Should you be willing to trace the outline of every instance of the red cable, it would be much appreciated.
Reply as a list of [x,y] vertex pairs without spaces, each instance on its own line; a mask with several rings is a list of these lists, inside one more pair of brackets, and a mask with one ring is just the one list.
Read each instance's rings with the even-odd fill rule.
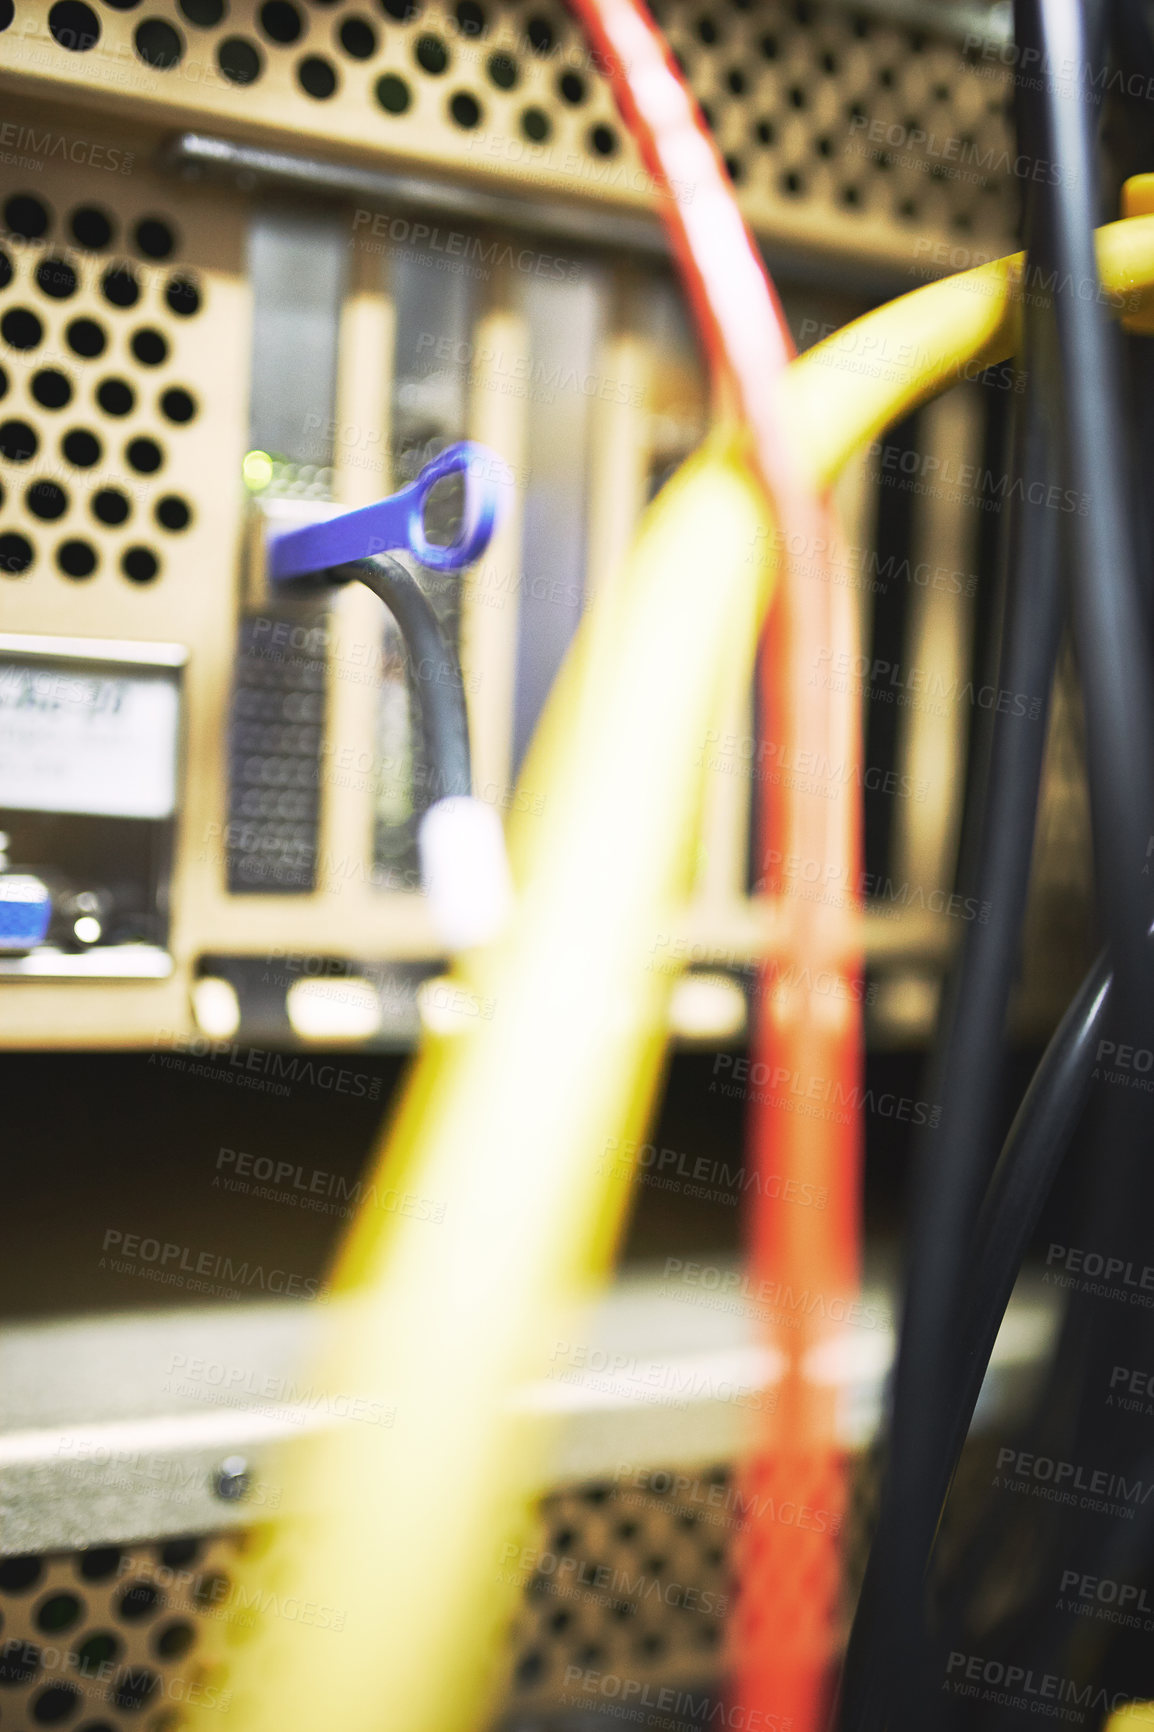
[[732,383],[788,559],[761,654],[759,676],[772,770],[762,801],[763,886],[784,911],[785,939],[763,976],[753,1051],[750,1144],[754,1174],[749,1277],[766,1341],[783,1368],[776,1403],[742,1480],[738,1610],[733,1625],[731,1726],[763,1732],[816,1732],[825,1719],[839,1634],[840,1530],[845,1513],[847,1466],[838,1437],[837,1374],[859,1276],[861,972],[858,944],[860,829],[860,733],[856,698],[821,676],[857,647],[852,589],[833,568],[837,531],[832,511],[810,491],[794,464],[777,388],[794,349],[781,307],[738,206],[718,150],[658,28],[638,0],[569,0],[608,75],[618,106],[662,195],[662,212],[717,383]]

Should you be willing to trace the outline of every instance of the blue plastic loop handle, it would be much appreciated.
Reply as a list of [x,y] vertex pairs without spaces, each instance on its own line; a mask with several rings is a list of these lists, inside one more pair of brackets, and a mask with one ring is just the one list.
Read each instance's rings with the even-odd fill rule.
[[[477,442],[461,441],[434,457],[405,489],[379,502],[297,529],[272,534],[268,551],[268,575],[272,582],[291,580],[385,552],[407,550],[422,566],[435,571],[457,571],[481,557],[494,531],[501,501],[500,488],[511,481],[510,471],[497,455]],[[428,497],[436,483],[453,475],[463,476],[465,500],[460,534],[454,542],[443,546],[428,541],[423,518]]]

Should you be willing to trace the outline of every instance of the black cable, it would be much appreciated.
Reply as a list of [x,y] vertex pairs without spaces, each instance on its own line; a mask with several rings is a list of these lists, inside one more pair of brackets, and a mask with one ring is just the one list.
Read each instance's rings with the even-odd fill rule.
[[882,1726],[895,1684],[903,1697],[915,1691],[916,1658],[924,1637],[923,1584],[942,1501],[941,1467],[950,1433],[948,1414],[956,1374],[949,1348],[961,1312],[973,1225],[992,1166],[1003,1033],[1025,909],[1048,706],[1061,629],[1058,516],[1044,504],[1056,433],[1055,407],[1044,386],[1052,365],[1046,331],[1035,319],[1027,326],[1028,395],[1015,432],[1014,472],[1024,484],[1014,496],[1004,586],[997,687],[1011,695],[1005,712],[995,714],[992,735],[966,817],[964,852],[975,860],[971,893],[988,905],[989,919],[967,927],[947,1009],[930,1097],[942,1105],[939,1126],[919,1143],[901,1334],[893,1394],[889,1459],[877,1529],[847,1652],[841,1724],[854,1732]]
[[435,799],[471,794],[472,783],[468,723],[461,672],[454,649],[444,633],[431,604],[409,572],[396,560],[385,554],[335,568],[327,576],[337,581],[359,580],[377,595],[394,617],[408,651],[411,686],[417,697]]
[[1090,1093],[1096,1049],[1107,1020],[1112,980],[1104,952],[1086,977],[1050,1041],[1017,1112],[986,1195],[974,1235],[974,1256],[957,1355],[958,1377],[950,1392],[939,1478],[938,1509],[943,1504],[965,1440],[998,1333],[1027,1250]]
[[1101,10],[1095,9],[1090,29],[1080,0],[1015,0],[1015,37],[1019,64],[1042,69],[1019,85],[1021,107],[1029,126],[1023,149],[1041,168],[1030,275],[1056,281],[1055,312],[1060,353],[1068,476],[1078,507],[1072,516],[1076,639],[1085,706],[1087,753],[1098,908],[1117,982],[1118,1012],[1135,1032],[1154,1021],[1154,984],[1144,943],[1151,916],[1149,888],[1142,875],[1154,814],[1154,699],[1126,492],[1127,473],[1119,344],[1099,295],[1094,240],[1096,151],[1092,43],[1103,37]]

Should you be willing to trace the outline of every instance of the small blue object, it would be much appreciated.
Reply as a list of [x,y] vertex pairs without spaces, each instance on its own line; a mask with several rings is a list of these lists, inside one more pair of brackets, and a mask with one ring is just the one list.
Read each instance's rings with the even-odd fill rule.
[[[410,485],[387,499],[305,527],[274,534],[268,549],[268,576],[273,583],[299,578],[381,553],[406,550],[423,566],[434,571],[456,571],[475,561],[486,550],[497,520],[501,487],[510,485],[511,472],[495,454],[480,444],[467,441],[452,445],[429,462]],[[427,539],[424,523],[425,504],[432,489],[439,481],[458,474],[464,478],[465,502],[460,537],[449,545],[435,545]]]
[[0,873],[0,953],[27,952],[44,942],[50,926],[52,913],[52,898],[48,887],[35,875],[23,873]]

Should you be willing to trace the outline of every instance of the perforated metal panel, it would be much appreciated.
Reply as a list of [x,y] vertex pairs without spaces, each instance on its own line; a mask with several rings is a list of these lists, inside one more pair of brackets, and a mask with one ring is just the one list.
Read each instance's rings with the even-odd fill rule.
[[[539,1],[354,0],[353,4],[267,0],[158,0],[140,9],[20,0],[2,47],[3,63],[22,74],[114,100],[129,113],[162,113],[166,124],[210,121],[219,131],[322,143],[347,155],[429,167],[493,184],[636,210],[653,204],[653,186],[617,116],[601,73],[563,7]],[[928,234],[1004,244],[1015,221],[1004,73],[995,63],[968,63],[949,34],[887,21],[864,9],[799,0],[663,0],[658,13],[712,122],[751,223],[766,237],[878,257],[907,259]]]

